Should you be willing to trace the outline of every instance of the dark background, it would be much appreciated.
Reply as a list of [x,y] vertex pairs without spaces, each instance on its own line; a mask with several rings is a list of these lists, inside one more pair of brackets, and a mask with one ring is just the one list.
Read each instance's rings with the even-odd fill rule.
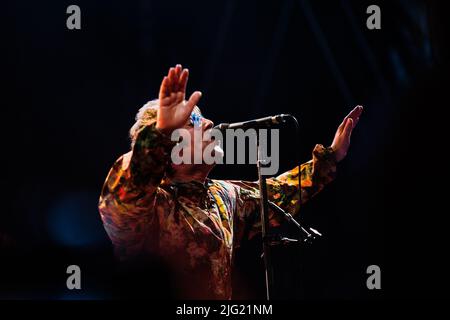
[[[416,158],[420,160],[416,168],[430,167],[427,150],[411,150],[407,159],[396,156],[397,144],[393,137],[407,127],[402,116],[404,96],[416,91],[414,85],[435,68],[425,4],[421,1],[236,1],[7,1],[2,7],[2,92],[3,169],[1,182],[0,243],[1,252],[0,297],[26,299],[96,299],[133,296],[164,297],[171,292],[160,292],[165,279],[160,270],[148,270],[146,282],[128,281],[114,261],[110,242],[103,228],[97,209],[98,196],[107,172],[116,158],[129,150],[128,130],[139,107],[157,95],[161,79],[171,65],[179,63],[190,69],[189,92],[200,89],[203,93],[200,105],[204,115],[217,123],[237,121],[281,113],[293,113],[301,123],[301,135],[298,139],[291,127],[283,130],[280,152],[281,172],[295,166],[294,150],[299,147],[302,161],[308,161],[315,143],[330,144],[337,127],[347,113],[358,103],[366,108],[353,136],[349,156],[338,166],[338,179],[303,209],[302,222],[323,232],[324,238],[309,249],[285,248],[275,251],[275,272],[278,298],[335,299],[377,299],[390,295],[392,275],[385,255],[386,231],[396,211],[389,204],[389,196],[404,190],[405,182],[392,174],[394,166]],[[235,280],[235,298],[265,297],[260,241],[252,241],[237,253]],[[211,177],[256,180],[256,168],[234,165],[215,167]],[[73,293],[65,288],[67,265],[81,266],[83,291]],[[374,263],[382,269],[382,291],[369,291],[366,286],[366,268]],[[368,30],[366,9],[371,3],[381,6],[382,30]],[[66,9],[72,3],[81,7],[81,30],[68,30]],[[286,227],[285,233],[293,235],[294,229]],[[413,195],[405,201],[423,199]],[[418,176],[418,184],[427,178]],[[414,296],[414,290],[404,294]]]

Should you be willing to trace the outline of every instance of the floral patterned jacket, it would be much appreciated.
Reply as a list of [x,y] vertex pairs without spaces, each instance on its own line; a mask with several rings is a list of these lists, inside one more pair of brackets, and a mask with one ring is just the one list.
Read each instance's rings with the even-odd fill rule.
[[[165,174],[170,165],[170,155],[173,144],[168,137],[159,132],[154,121],[140,130],[132,150],[128,153],[121,156],[113,165],[107,177],[100,196],[99,209],[104,226],[120,259],[131,258],[138,255],[156,254],[164,258],[168,265],[172,267],[183,298],[206,299],[231,299],[231,274],[234,251],[243,240],[250,238],[260,231],[259,204],[258,182],[212,180],[208,179],[204,184],[193,181],[189,183],[170,183],[164,180]],[[305,202],[332,180],[336,170],[336,163],[332,150],[317,144],[313,151],[313,159],[301,165],[301,203]],[[277,177],[267,179],[268,198],[284,209],[292,213],[297,213],[299,209],[298,176],[298,167]],[[269,219],[270,225],[277,226],[284,219],[270,212]]]

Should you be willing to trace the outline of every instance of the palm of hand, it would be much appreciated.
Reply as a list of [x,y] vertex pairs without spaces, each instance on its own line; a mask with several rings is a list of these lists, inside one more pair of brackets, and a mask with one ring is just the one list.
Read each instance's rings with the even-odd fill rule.
[[336,159],[338,162],[344,159],[347,154],[350,144],[350,140],[352,132],[359,120],[360,115],[362,114],[363,108],[362,106],[357,106],[345,117],[343,121],[338,128],[335,135],[331,146],[335,153]]
[[188,101],[185,100],[187,83],[189,73],[188,69],[182,69],[181,65],[178,65],[174,68],[170,68],[167,76],[165,76],[161,84],[159,95],[160,108],[158,113],[157,122],[157,128],[166,133],[170,133],[172,131],[185,125],[193,109],[200,99],[201,95],[201,92],[197,91],[192,94]]

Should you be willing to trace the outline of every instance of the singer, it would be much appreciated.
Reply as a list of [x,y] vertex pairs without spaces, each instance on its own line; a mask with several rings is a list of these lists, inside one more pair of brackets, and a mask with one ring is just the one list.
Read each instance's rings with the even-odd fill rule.
[[[190,299],[230,299],[232,294],[231,279],[234,252],[243,242],[261,231],[259,212],[259,192],[257,183],[246,181],[213,180],[207,177],[214,165],[205,163],[175,164],[171,162],[171,151],[175,144],[170,138],[173,131],[182,127],[192,132],[199,125],[203,131],[213,128],[213,122],[203,117],[197,105],[202,95],[198,90],[185,100],[186,89],[189,71],[178,65],[169,71],[162,81],[158,99],[148,103],[141,108],[136,117],[136,122],[130,130],[131,151],[121,156],[113,165],[107,177],[100,196],[99,209],[104,226],[114,246],[116,255],[122,260],[132,259],[138,256],[157,255],[163,258],[174,272],[179,297]],[[338,127],[331,146],[316,145],[312,153],[313,159],[301,165],[301,204],[311,198],[334,179],[337,163],[345,157],[349,148],[351,134],[358,121],[363,109],[357,105]],[[290,213],[295,214],[299,212],[298,175],[298,165],[295,168],[267,181],[269,199]],[[214,141],[203,141],[190,146],[190,155],[197,148],[204,149]],[[278,226],[284,218],[271,212],[269,216],[270,225]]]

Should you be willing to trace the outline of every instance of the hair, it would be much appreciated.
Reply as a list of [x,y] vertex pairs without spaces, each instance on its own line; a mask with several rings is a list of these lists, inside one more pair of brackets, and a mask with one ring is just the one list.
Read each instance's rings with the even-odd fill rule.
[[155,121],[157,116],[157,112],[159,108],[159,100],[155,99],[148,102],[140,108],[135,117],[136,121],[129,131],[129,135],[131,140],[131,147],[133,148],[135,142],[138,134],[141,129]]

